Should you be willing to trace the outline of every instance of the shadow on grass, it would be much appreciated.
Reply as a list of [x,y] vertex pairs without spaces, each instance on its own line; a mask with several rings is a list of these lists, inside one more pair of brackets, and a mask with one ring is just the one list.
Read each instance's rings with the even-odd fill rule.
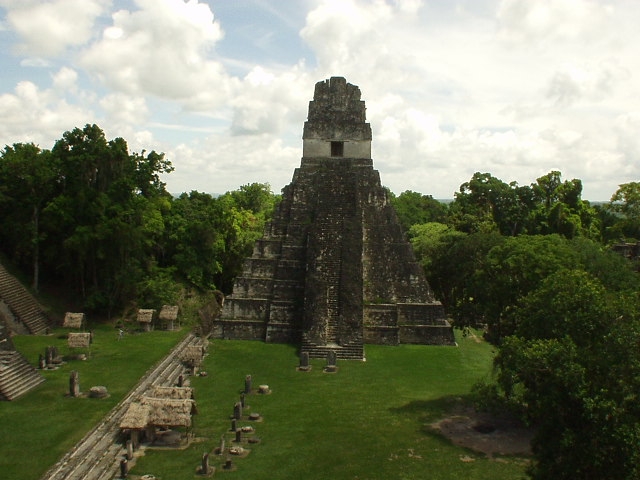
[[[457,395],[450,395],[428,400],[414,400],[402,406],[389,409],[393,414],[406,417],[414,421],[415,429],[416,433],[423,435],[443,446],[452,446],[456,443],[432,426],[437,422],[445,418],[467,409],[472,408],[473,403],[470,395],[461,396]],[[469,452],[473,451],[469,448]]]
[[470,394],[463,396],[445,396],[437,399],[412,401],[401,407],[390,409],[396,415],[408,416],[416,421],[417,431],[431,438],[468,449],[476,453],[483,453],[488,457],[505,456],[525,458],[531,456],[531,442],[535,433],[535,428],[526,426],[511,412],[506,411],[498,412],[478,411],[474,406],[474,396]]
[[410,402],[403,406],[389,409],[392,413],[405,416],[414,417],[419,424],[432,423],[443,417],[461,409],[473,407],[473,400],[471,395],[459,396],[450,395],[434,399],[426,400],[415,400]]

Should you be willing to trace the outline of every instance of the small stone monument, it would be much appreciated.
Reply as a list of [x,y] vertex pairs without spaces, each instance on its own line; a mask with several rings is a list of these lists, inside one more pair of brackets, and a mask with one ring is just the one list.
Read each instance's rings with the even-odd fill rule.
[[156,309],[138,309],[137,320],[139,324],[140,324],[145,332],[152,331],[152,325],[156,315]]
[[242,416],[242,406],[239,401],[234,404],[234,419],[239,420],[241,420]]
[[54,353],[54,348],[56,348],[52,346],[48,346],[45,351],[45,360],[47,365],[52,365],[53,361]]
[[134,455],[133,450],[133,444],[132,440],[127,440],[126,445],[127,454],[127,458],[128,460],[132,460]]
[[62,359],[59,354],[57,347],[53,346],[48,346],[45,351],[45,360],[48,368],[55,368],[62,363]]
[[218,448],[218,453],[219,455],[223,455],[225,450],[225,439],[224,435],[222,435],[220,440],[220,444]]
[[91,343],[91,333],[87,332],[68,332],[68,348],[88,348]]
[[246,375],[245,380],[245,386],[244,393],[247,394],[247,395],[252,393],[252,376],[250,375]]
[[107,389],[106,386],[92,386],[89,390],[89,397],[92,398],[98,398],[98,399],[110,397]]
[[235,432],[235,431],[237,427],[237,420],[234,416],[231,421],[231,428],[230,430]]
[[206,353],[206,348],[201,345],[188,345],[183,351],[181,355],[181,360],[189,370],[190,374],[195,376],[196,375]]
[[202,475],[208,475],[210,472],[209,457],[209,453],[204,453],[202,457],[200,473]]
[[300,363],[298,367],[298,370],[307,372],[311,370],[311,366],[309,360],[309,352],[305,351],[306,352],[301,352],[300,357]]
[[66,312],[63,322],[63,328],[68,328],[81,329],[85,322],[85,314],[83,313]]
[[38,365],[40,369],[44,369],[46,368],[46,364],[45,357],[41,354],[39,354],[39,356]]
[[74,370],[75,371],[71,371],[69,381],[69,396],[73,397],[77,397],[80,395],[79,378],[78,372]]
[[333,373],[337,371],[337,355],[335,351],[333,350],[329,350],[327,351],[326,362],[326,366],[324,370],[324,371],[329,373]]
[[242,429],[237,429],[235,432],[235,442],[237,443],[241,443],[242,441]]
[[177,319],[179,308],[178,306],[163,305],[158,316],[159,319],[167,330],[175,330],[175,323]]
[[127,478],[128,474],[128,462],[126,458],[125,458],[120,461],[120,474],[121,478]]

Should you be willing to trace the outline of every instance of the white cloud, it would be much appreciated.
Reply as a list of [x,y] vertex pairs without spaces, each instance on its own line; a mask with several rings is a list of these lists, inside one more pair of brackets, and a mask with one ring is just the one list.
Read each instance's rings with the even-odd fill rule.
[[640,110],[626,113],[617,117],[614,126],[616,138],[616,145],[618,150],[621,154],[621,169],[615,174],[621,174],[620,183],[626,183],[630,181],[637,181],[640,177],[640,137],[637,135],[640,130]]
[[0,144],[10,144],[20,142],[33,142],[40,145],[44,148],[50,148],[55,140],[59,138],[63,132],[85,124],[92,115],[81,107],[68,103],[66,99],[60,97],[58,93],[52,89],[41,90],[34,83],[27,81],[22,81],[16,87],[13,93],[7,93],[0,95],[0,118],[9,119],[0,123]]
[[29,57],[21,60],[19,65],[22,67],[27,67],[46,68],[52,66],[50,61],[40,57]]
[[135,97],[120,93],[114,93],[106,96],[100,100],[100,105],[106,113],[106,120],[110,123],[121,127],[125,127],[141,125],[149,119],[149,111],[144,97]]
[[[375,60],[383,56],[386,50],[380,34],[385,22],[389,20],[393,10],[391,6],[382,0],[366,3],[355,0],[323,0],[318,6],[307,15],[306,24],[300,33],[302,37],[313,49],[319,63],[319,70],[333,74],[354,72],[358,70],[358,66]],[[347,66],[352,67],[344,71]]]
[[619,84],[629,79],[629,72],[610,59],[595,65],[579,65],[572,63],[563,65],[560,70],[556,71],[550,81],[545,95],[557,105],[562,106],[568,106],[579,100],[598,102],[610,97]]
[[[636,51],[640,11],[631,0],[495,0],[459,2],[431,2],[420,0],[312,0],[277,3],[256,0],[254,9],[236,10],[205,0],[117,0],[117,12],[109,1],[85,0],[68,16],[71,0],[0,0],[7,13],[4,26],[15,31],[25,56],[14,61],[10,83],[0,93],[0,142],[40,138],[58,139],[64,130],[98,121],[108,137],[124,136],[133,150],[164,150],[177,168],[167,179],[170,190],[222,192],[253,181],[269,181],[276,191],[289,182],[302,153],[301,133],[315,82],[339,75],[361,88],[373,134],[374,167],[380,171],[382,182],[397,192],[410,189],[448,198],[477,171],[488,172],[504,180],[527,184],[555,168],[566,178],[582,178],[587,199],[609,198],[618,184],[640,176],[638,76],[640,61]],[[36,35],[47,8],[55,8],[56,27]],[[299,33],[287,55],[282,52],[292,31]],[[26,20],[27,9],[34,8],[35,25]],[[271,39],[268,45],[257,45],[261,37]]]
[[300,164],[301,148],[288,146],[277,136],[262,133],[261,135],[228,137],[219,135],[212,135],[203,142],[196,145],[188,145],[182,144],[165,150],[168,159],[172,161],[175,171],[171,174],[170,191],[175,193],[195,190],[213,193],[224,193],[250,183],[269,183],[277,194],[284,185],[290,183],[294,169]]
[[19,35],[24,43],[18,44],[18,50],[21,54],[46,57],[59,55],[67,48],[85,44],[91,37],[95,21],[111,4],[111,0],[58,0],[46,1],[28,0],[24,1],[8,0],[1,0],[0,5],[7,10],[7,22]]
[[232,83],[219,62],[209,59],[208,55],[224,34],[208,5],[194,0],[136,0],[137,11],[119,10],[112,15],[112,24],[104,30],[102,38],[81,55],[81,63],[86,69],[95,74],[109,87],[128,94],[151,94],[161,98],[178,100],[187,108],[195,110],[212,109],[229,96]]
[[262,67],[256,67],[247,74],[237,89],[237,94],[230,103],[233,107],[233,117],[230,131],[235,135],[242,134],[259,134],[263,133],[282,134],[285,128],[289,127],[302,129],[302,123],[306,117],[306,113],[310,92],[306,86],[312,85],[301,64],[287,71],[281,72],[269,71]]
[[395,0],[395,3],[401,12],[407,13],[413,15],[415,14],[423,7],[424,3],[422,0]]
[[63,92],[69,90],[75,90],[78,77],[78,75],[76,71],[68,67],[63,67],[52,76],[53,82],[53,87],[57,90]]
[[597,38],[598,32],[604,25],[607,17],[612,13],[612,8],[603,2],[588,0],[503,0],[498,8],[497,18],[499,23],[500,34],[507,40],[512,41],[537,42],[546,41],[560,41],[591,38]]

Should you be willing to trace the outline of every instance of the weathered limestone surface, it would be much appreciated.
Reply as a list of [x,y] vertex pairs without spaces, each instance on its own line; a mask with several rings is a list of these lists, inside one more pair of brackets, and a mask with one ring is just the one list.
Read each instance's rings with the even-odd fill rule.
[[347,83],[344,78],[334,77],[316,85],[303,135],[303,156],[290,184],[283,189],[281,202],[263,237],[256,242],[252,256],[246,260],[242,275],[236,279],[233,292],[226,300],[221,319],[216,322],[214,333],[217,338],[260,339],[270,342],[300,342],[303,350],[316,358],[325,358],[328,351],[334,351],[339,358],[364,358],[364,343],[385,344],[413,343],[426,344],[454,344],[453,334],[441,304],[435,298],[404,234],[371,160],[371,127],[365,120],[365,106],[358,87]]

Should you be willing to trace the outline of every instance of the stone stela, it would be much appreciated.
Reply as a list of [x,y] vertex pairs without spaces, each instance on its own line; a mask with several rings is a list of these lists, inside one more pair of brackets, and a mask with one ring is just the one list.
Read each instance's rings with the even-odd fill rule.
[[337,356],[336,351],[332,350],[331,350],[327,352],[326,365],[324,369],[325,372],[329,373],[333,373],[337,372],[338,369],[337,364]]
[[69,381],[69,396],[74,397],[79,397],[80,395],[79,376],[78,372],[74,370],[75,371],[71,371]]
[[303,371],[306,372],[311,371],[312,367],[310,364],[309,352],[305,351],[300,353],[300,360],[298,368],[299,371]]
[[243,272],[235,281],[232,294],[226,299],[221,317],[214,324],[214,337],[300,344],[301,350],[313,358],[326,358],[328,351],[334,351],[337,358],[364,360],[364,343],[395,345],[404,343],[455,345],[453,332],[440,302],[436,300],[406,238],[371,158],[372,135],[360,89],[339,76],[317,83],[303,131],[303,154],[300,167],[295,169],[291,183],[282,190],[282,199],[262,238],[255,243],[252,256],[246,260]]

